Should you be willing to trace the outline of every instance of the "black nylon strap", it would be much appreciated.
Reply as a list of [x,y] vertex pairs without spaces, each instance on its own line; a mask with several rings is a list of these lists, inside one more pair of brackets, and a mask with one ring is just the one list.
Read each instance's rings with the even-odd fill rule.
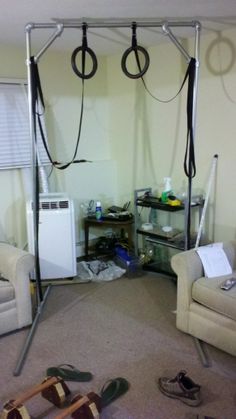
[[38,284],[37,291],[38,294],[37,297],[40,302],[43,300],[43,295],[41,283],[41,274],[39,256],[39,175],[38,160],[36,157],[36,192],[35,196],[36,214],[36,225],[35,252],[35,274],[36,280]]
[[71,160],[67,163],[63,164],[59,162],[53,160],[50,154],[42,125],[41,119],[41,115],[39,111],[39,106],[40,102],[44,113],[45,107],[43,95],[39,73],[37,64],[32,56],[30,60],[31,62],[31,74],[32,96],[32,108],[34,128],[35,138],[37,142],[36,120],[37,120],[43,144],[50,162],[54,167],[60,170],[63,170],[69,167],[73,162],[80,163],[87,161],[85,160],[75,160],[77,154],[79,142],[82,126],[83,113],[84,105],[84,80],[82,80],[82,94],[81,107],[79,128],[77,140],[75,149],[74,154]]
[[137,24],[134,22],[133,21],[132,28],[132,47],[134,50],[137,46],[137,33],[136,35]]
[[[191,58],[186,75],[188,78],[188,84],[187,107],[187,140],[185,153],[184,164],[184,170],[187,177],[193,178],[196,174],[195,154],[194,149],[194,143],[193,120],[193,107],[194,91],[194,87],[196,68],[196,62],[195,58]],[[184,82],[187,79],[185,78]]]
[[188,208],[186,224],[186,245],[187,249],[191,249],[191,206],[192,184],[192,179],[196,174],[195,154],[194,147],[194,142],[193,119],[193,111],[194,91],[194,87],[196,71],[196,59],[191,58],[186,74],[188,77],[188,84],[187,107],[187,138],[185,154],[184,161],[184,169],[185,173],[188,178]]
[[[36,152],[35,173],[35,183],[36,181],[35,190],[35,207],[36,205],[35,212],[35,236],[36,234],[35,241],[35,274],[37,286],[37,297],[40,302],[43,300],[43,296],[41,282],[41,277],[39,257],[39,179],[38,158],[37,154]],[[30,75],[32,90],[32,104],[33,124],[33,128],[35,136],[34,135],[35,141],[35,148],[37,148],[36,122],[36,106],[38,98],[38,91],[40,95],[40,91],[36,88],[37,84],[37,72],[34,67],[34,59],[35,58],[31,57],[30,62],[31,62],[30,69]]]
[[87,24],[85,23],[83,23],[82,28],[83,35],[82,40],[82,46],[83,48],[87,48],[88,47],[87,38]]
[[39,103],[41,103],[41,105],[44,112],[45,108],[44,100],[41,85],[38,69],[37,63],[35,61],[34,57],[31,57],[30,61],[31,61],[31,80],[32,102],[32,110],[34,125],[34,129],[35,137],[37,140],[36,120],[36,116],[37,114],[37,119],[43,144],[45,148],[48,157],[51,164],[55,164],[54,163],[49,152],[45,138],[40,117],[41,116],[38,110]]

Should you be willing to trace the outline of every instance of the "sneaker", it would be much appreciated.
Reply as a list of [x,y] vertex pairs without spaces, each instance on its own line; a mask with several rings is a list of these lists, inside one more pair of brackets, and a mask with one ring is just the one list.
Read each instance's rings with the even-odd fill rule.
[[179,399],[184,403],[190,406],[198,406],[201,402],[200,389],[200,385],[193,382],[190,378],[186,376],[186,371],[180,371],[175,378],[172,379],[167,377],[162,377],[158,379],[158,385],[161,392],[167,396],[173,398]]

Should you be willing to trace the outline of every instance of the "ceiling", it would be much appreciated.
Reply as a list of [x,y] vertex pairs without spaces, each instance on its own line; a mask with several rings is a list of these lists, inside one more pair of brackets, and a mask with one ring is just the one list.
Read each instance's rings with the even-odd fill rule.
[[[75,22],[100,22],[101,24],[115,20],[123,20],[128,23],[134,21],[151,21],[184,21],[200,20],[202,27],[202,33],[208,33],[215,31],[219,31],[236,25],[236,0],[118,0],[16,0],[1,0],[0,27],[0,44],[4,44],[25,47],[25,25],[30,22],[35,23],[53,23],[56,18],[67,22]],[[88,45],[99,54],[112,54],[123,50],[129,46],[131,41],[131,28],[112,27],[108,28],[95,28],[90,25],[88,31]],[[51,48],[59,50],[71,49],[81,44],[81,30],[65,28],[62,35],[52,44]],[[160,27],[152,28],[141,28],[137,29],[138,44],[145,46],[150,46],[166,39]],[[52,34],[52,29],[40,29],[31,30],[32,47],[36,49],[41,48]],[[194,35],[194,28],[172,28],[176,37],[188,37]]]

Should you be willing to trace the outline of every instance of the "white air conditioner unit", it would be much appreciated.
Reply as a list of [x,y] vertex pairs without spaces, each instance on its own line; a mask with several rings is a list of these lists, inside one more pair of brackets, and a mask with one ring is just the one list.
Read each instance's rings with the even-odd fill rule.
[[[39,201],[39,256],[41,280],[74,277],[77,273],[76,255],[75,232],[75,225],[73,201],[69,199],[65,194],[58,193],[40,194]],[[34,254],[34,239],[33,216],[33,205],[32,200],[27,202],[27,223],[28,245],[28,249],[30,253]],[[32,278],[35,278],[35,274],[32,272]]]

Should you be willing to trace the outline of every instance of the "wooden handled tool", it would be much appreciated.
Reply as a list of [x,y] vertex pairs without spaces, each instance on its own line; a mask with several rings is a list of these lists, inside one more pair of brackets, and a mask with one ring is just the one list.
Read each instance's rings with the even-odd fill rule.
[[58,407],[61,407],[64,403],[67,395],[70,394],[70,391],[62,379],[58,377],[50,377],[45,379],[42,383],[35,386],[29,389],[15,399],[9,401],[5,404],[2,412],[0,416],[0,419],[26,419],[31,418],[27,411],[24,405],[25,402],[40,393],[46,399]]

